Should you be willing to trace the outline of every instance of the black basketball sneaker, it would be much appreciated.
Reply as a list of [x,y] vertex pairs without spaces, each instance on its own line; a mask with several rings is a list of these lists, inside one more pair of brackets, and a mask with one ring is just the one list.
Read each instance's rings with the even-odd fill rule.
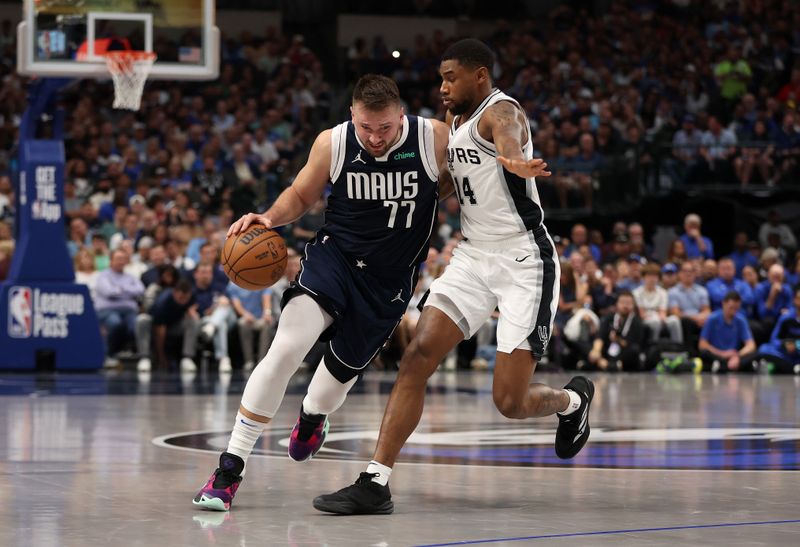
[[577,410],[566,416],[558,415],[559,423],[556,435],[555,448],[557,456],[562,459],[572,459],[583,447],[590,436],[589,415],[589,408],[594,395],[594,386],[592,382],[583,376],[576,376],[563,388],[576,392],[581,399],[581,405]]
[[383,486],[371,480],[376,474],[362,472],[354,484],[346,487],[334,493],[316,497],[313,501],[313,506],[318,510],[325,512],[348,515],[363,514],[391,514],[393,510],[393,503],[388,485]]

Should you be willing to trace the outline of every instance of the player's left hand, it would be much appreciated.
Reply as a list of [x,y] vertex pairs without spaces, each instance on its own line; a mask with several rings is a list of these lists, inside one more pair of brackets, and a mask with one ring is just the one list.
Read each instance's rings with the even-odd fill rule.
[[498,156],[498,160],[505,169],[523,178],[538,177],[547,177],[551,175],[551,172],[547,170],[547,165],[543,159],[535,158],[530,160],[518,159],[509,159],[502,156]]

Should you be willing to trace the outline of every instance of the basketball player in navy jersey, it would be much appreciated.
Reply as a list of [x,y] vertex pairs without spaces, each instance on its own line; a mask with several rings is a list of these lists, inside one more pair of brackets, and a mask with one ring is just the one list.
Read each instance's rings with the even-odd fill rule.
[[440,122],[404,114],[396,84],[384,76],[366,75],[355,84],[351,110],[352,120],[321,133],[314,142],[306,165],[266,213],[245,215],[229,228],[228,238],[256,223],[272,228],[296,221],[331,186],[323,229],[306,245],[299,275],[284,296],[284,305],[276,335],[267,356],[254,368],[245,388],[228,447],[220,456],[219,466],[192,502],[211,510],[227,511],[244,474],[246,461],[261,433],[278,410],[290,378],[318,339],[329,342],[323,360],[312,379],[290,439],[289,456],[296,461],[308,460],[320,449],[330,427],[327,416],[339,408],[357,378],[393,332],[404,313],[415,286],[420,263],[426,259],[439,196],[438,175],[445,162],[449,127]]
[[589,438],[588,412],[595,388],[586,377],[574,377],[563,390],[529,381],[548,343],[559,295],[560,268],[554,245],[546,229],[534,177],[549,174],[541,159],[532,159],[532,139],[526,114],[514,99],[492,87],[493,52],[479,40],[469,39],[454,43],[445,52],[440,66],[442,99],[447,108],[450,133],[447,155],[448,168],[461,204],[461,226],[466,239],[458,246],[447,269],[432,285],[413,340],[407,348],[400,363],[398,376],[386,408],[374,458],[355,483],[333,494],[318,496],[313,503],[318,510],[343,514],[391,513],[394,509],[387,481],[399,452],[419,422],[422,413],[426,383],[446,354],[463,339],[472,337],[498,307],[497,354],[493,382],[493,399],[498,410],[507,418],[520,419],[558,414],[559,424],[556,436],[556,454],[562,458],[573,458]]

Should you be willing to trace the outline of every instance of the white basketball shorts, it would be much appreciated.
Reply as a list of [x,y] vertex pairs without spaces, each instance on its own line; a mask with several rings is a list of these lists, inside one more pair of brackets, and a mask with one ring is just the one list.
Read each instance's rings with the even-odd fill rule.
[[466,339],[472,337],[495,310],[499,310],[497,333],[497,350],[509,354],[516,348],[532,350],[536,360],[540,360],[546,349],[559,300],[560,268],[553,241],[543,226],[535,230],[501,241],[464,241],[454,251],[452,259],[442,275],[432,283],[425,306],[437,307],[460,327]]

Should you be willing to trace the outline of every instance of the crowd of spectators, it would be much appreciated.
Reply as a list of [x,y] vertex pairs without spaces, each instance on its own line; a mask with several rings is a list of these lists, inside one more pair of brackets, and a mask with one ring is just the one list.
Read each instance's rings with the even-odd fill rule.
[[[224,40],[220,78],[202,85],[173,82],[148,84],[138,113],[111,110],[111,84],[85,80],[63,90],[60,99],[66,113],[64,141],[66,153],[64,214],[67,244],[79,282],[89,284],[104,336],[109,365],[119,364],[117,356],[138,355],[140,370],[167,365],[169,340],[183,334],[183,347],[176,354],[181,370],[195,370],[198,344],[208,346],[221,370],[231,370],[227,334],[236,325],[246,368],[251,366],[266,353],[279,311],[280,287],[256,295],[229,284],[217,261],[230,219],[267,207],[289,183],[319,126],[330,118],[330,88],[324,80],[320,61],[304,44],[303,36],[287,37],[271,28],[262,36],[243,35],[237,40]],[[17,133],[26,98],[26,80],[14,72],[15,42],[7,40],[2,43],[0,102],[0,279],[5,279],[13,250],[14,197],[11,179],[16,169]],[[283,234],[299,249],[322,224],[323,202]]]
[[713,242],[702,233],[702,219],[696,214],[687,215],[684,222],[684,233],[665,249],[651,249],[647,244],[640,224],[615,224],[612,243],[606,243],[601,233],[576,224],[568,238],[556,236],[556,244],[563,261],[561,275],[561,297],[556,318],[556,355],[566,367],[637,370],[655,367],[662,353],[682,353],[691,358],[700,358],[706,370],[755,370],[764,360],[781,371],[800,372],[800,355],[794,346],[797,340],[786,319],[796,315],[795,289],[800,281],[800,255],[795,238],[787,228],[774,211],[758,232],[767,239],[765,247],[753,235],[741,232],[734,235],[733,253],[722,256],[715,254]]
[[[550,11],[547,17],[527,19],[519,24],[500,23],[486,41],[497,51],[496,85],[519,100],[529,115],[538,155],[547,159],[555,175],[539,185],[551,205],[592,207],[594,192],[602,186],[604,195],[618,191],[636,192],[637,188],[620,187],[620,178],[635,178],[645,188],[713,183],[787,185],[797,180],[800,154],[800,59],[800,4],[784,0],[758,0],[743,2],[655,2],[637,0],[612,2],[608,13],[598,18],[563,4]],[[371,70],[392,75],[413,112],[443,116],[438,94],[438,60],[448,42],[440,32],[431,37],[417,36],[412,48],[395,61],[381,36],[370,43],[357,39],[348,52],[348,68],[352,76]]]
[[[654,369],[667,354],[699,371],[765,370],[800,374],[800,323],[797,319],[797,307],[800,303],[800,254],[793,234],[773,210],[756,235],[740,232],[734,235],[733,253],[716,255],[713,242],[702,233],[702,220],[697,214],[686,215],[682,235],[663,248],[651,247],[641,224],[616,222],[609,235],[576,223],[569,234],[553,235],[561,265],[560,294],[548,359],[565,368],[638,371]],[[439,233],[424,268],[418,290],[420,296],[447,265],[460,235],[441,213]],[[460,367],[486,367],[493,362],[495,317],[457,356]],[[406,320],[412,329],[417,316],[412,300]]]
[[[179,367],[192,370],[199,343],[209,348],[222,370],[231,367],[227,344],[234,327],[239,333],[245,363],[249,368],[266,351],[279,312],[275,301],[282,287],[260,294],[242,293],[228,283],[217,262],[226,226],[241,213],[266,208],[289,182],[316,132],[331,121],[333,92],[324,79],[321,63],[300,36],[288,37],[271,28],[263,35],[224,40],[220,79],[202,85],[160,81],[148,85],[139,114],[112,111],[110,85],[87,80],[63,93],[67,115],[65,203],[67,241],[79,281],[91,285],[112,365],[120,352],[133,351],[142,370],[169,362],[168,341],[182,334],[184,344],[173,352]],[[514,27],[501,21],[487,41],[498,53],[495,84],[520,100],[530,119],[538,155],[546,158],[555,176],[538,181],[545,207],[593,206],[597,187],[613,195],[609,173],[637,174],[654,183],[663,172],[674,182],[695,184],[725,178],[785,185],[797,179],[800,67],[795,59],[800,42],[800,10],[792,1],[708,2],[684,10],[680,2],[653,4],[634,0],[614,3],[603,18],[559,6],[546,19],[525,21]],[[706,368],[739,368],[742,363],[729,352],[752,354],[751,338],[760,356],[770,349],[792,366],[800,362],[787,352],[795,300],[790,287],[798,282],[797,242],[791,229],[773,215],[757,234],[737,233],[730,258],[717,255],[697,216],[688,216],[681,236],[663,253],[654,251],[641,225],[617,223],[609,234],[580,225],[555,237],[562,263],[561,294],[551,355],[568,366],[641,369],[645,347],[670,344],[706,361]],[[383,39],[359,40],[345,53],[348,79],[368,71],[388,73],[397,81],[410,113],[442,117],[437,68],[449,40],[441,32],[415,38],[414,47],[395,60]],[[25,102],[25,81],[13,71],[15,46],[11,37],[0,42],[0,278],[4,277],[13,247],[13,176],[17,130]],[[443,201],[438,229],[415,299],[446,266],[461,233],[456,199]],[[324,222],[324,201],[318,202],[303,219],[283,230],[295,254]],[[493,330],[491,322],[454,360],[479,366],[490,365]],[[717,311],[736,319],[736,345],[702,334]],[[401,349],[413,332],[417,312],[412,305],[392,343]]]

